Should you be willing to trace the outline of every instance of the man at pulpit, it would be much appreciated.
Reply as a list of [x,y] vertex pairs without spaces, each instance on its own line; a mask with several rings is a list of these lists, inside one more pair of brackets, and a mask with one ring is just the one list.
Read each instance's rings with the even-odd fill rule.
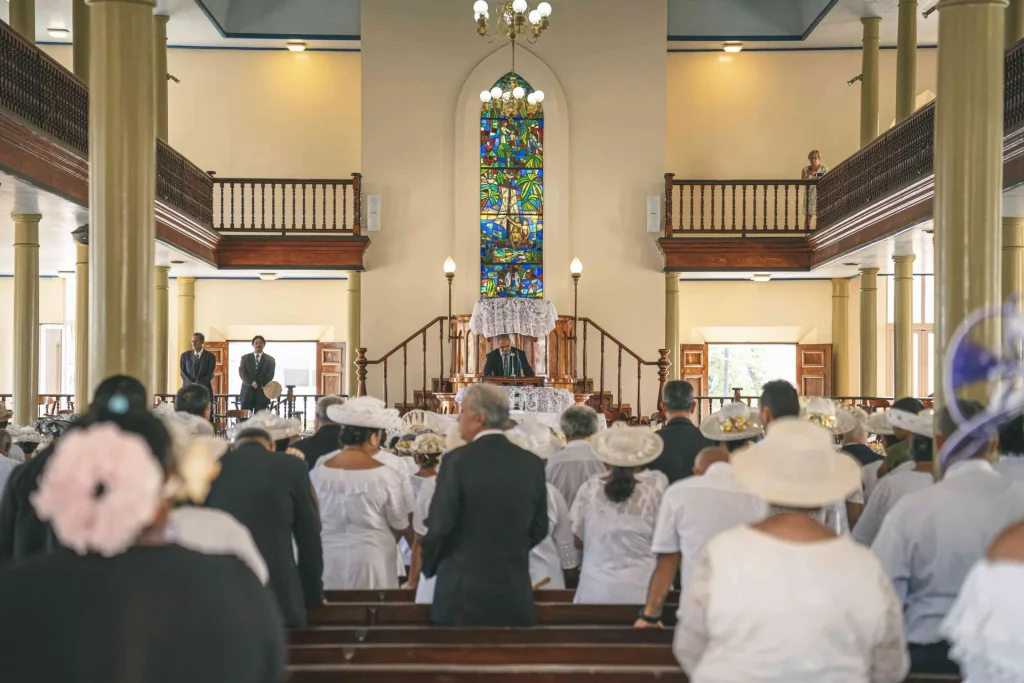
[[534,371],[528,360],[525,352],[512,346],[510,337],[506,335],[497,336],[498,348],[487,354],[483,372],[485,377],[521,377],[530,378],[535,377]]

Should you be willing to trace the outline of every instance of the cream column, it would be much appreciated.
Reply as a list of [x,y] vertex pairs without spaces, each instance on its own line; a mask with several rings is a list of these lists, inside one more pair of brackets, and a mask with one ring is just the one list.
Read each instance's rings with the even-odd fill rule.
[[166,142],[168,141],[168,89],[167,26],[170,16],[158,14],[154,16],[155,44],[155,93],[156,125],[157,137]]
[[155,184],[154,39],[153,16],[154,0],[89,0],[91,25],[90,76],[90,331],[92,342],[90,361],[90,380],[93,386],[111,375],[125,373],[149,384],[154,378],[154,206]]
[[76,243],[76,264],[75,273],[76,277],[75,360],[75,408],[78,413],[84,413],[88,407],[90,396],[89,369],[89,262],[88,258],[89,246]]
[[900,0],[899,5],[897,54],[896,119],[899,123],[914,113],[916,103],[917,38],[917,16],[918,4],[917,0]]
[[833,382],[835,395],[842,396],[851,396],[849,365],[849,317],[848,313],[849,293],[849,280],[845,278],[832,278],[832,310]]
[[347,316],[346,339],[346,363],[345,372],[347,395],[353,397],[358,395],[358,380],[355,363],[357,357],[356,350],[361,344],[361,271],[350,271],[347,276]]
[[679,368],[679,305],[678,301],[679,291],[679,277],[677,273],[666,273],[665,322],[665,348],[669,350],[670,378],[674,372],[678,376]]
[[85,83],[89,83],[89,58],[90,42],[89,37],[90,33],[89,10],[85,0],[73,0],[72,13],[73,67],[75,75]]
[[[997,305],[1001,298],[1001,214],[1003,155],[1004,19],[1007,0],[941,0],[940,5],[939,44],[937,92],[943,93],[936,103],[935,158],[935,224],[936,348],[945,350],[956,328],[972,310]],[[991,349],[1002,348],[999,321],[994,319],[977,331],[975,341]],[[942,354],[936,354],[936,411],[942,407]],[[985,387],[974,387],[963,396],[985,400]]]
[[1005,302],[1012,296],[1018,297],[1018,302],[1024,294],[1024,217],[1018,217],[1002,216],[1002,279],[1001,300]]
[[156,298],[155,305],[155,353],[154,357],[155,369],[153,392],[159,394],[168,394],[169,312],[169,266],[156,266],[154,272]]
[[1007,49],[1024,37],[1024,0],[1010,0],[1005,17],[1005,43]]
[[178,294],[177,350],[178,356],[191,349],[191,337],[196,332],[195,325],[195,277],[178,277],[176,281]]
[[23,37],[33,43],[36,43],[35,20],[35,0],[10,0],[9,5],[9,25]]
[[860,274],[860,395],[866,397],[875,397],[877,393],[877,347],[878,343],[877,322],[877,278],[878,268],[861,268]]
[[882,18],[876,17],[867,17],[862,19],[863,31],[861,101],[861,127],[860,143],[863,148],[878,136],[879,94],[879,29]]
[[913,266],[916,255],[896,255],[892,258],[894,262],[894,376],[894,395],[895,399],[916,396],[917,392],[913,384]]
[[32,425],[38,416],[39,338],[39,225],[41,214],[16,214],[11,216],[14,222],[14,389],[14,423],[20,426]]

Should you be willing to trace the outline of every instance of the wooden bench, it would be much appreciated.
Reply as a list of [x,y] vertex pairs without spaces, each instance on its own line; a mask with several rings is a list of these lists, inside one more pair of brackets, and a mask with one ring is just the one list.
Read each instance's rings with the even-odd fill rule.
[[477,645],[473,644],[445,645],[404,644],[316,645],[292,646],[289,650],[289,662],[294,665],[329,665],[346,664],[365,665],[384,664],[407,665],[535,665],[548,664],[571,665],[648,665],[673,667],[677,665],[669,644],[638,645],[610,644],[559,644],[535,644]]
[[[430,605],[385,602],[381,603],[337,603],[309,608],[308,621],[310,625],[325,624],[354,625],[412,625],[429,623]],[[636,619],[638,607],[628,605],[577,605],[562,603],[538,603],[536,607],[540,624],[553,624],[631,625]],[[675,606],[666,606],[665,612],[666,620],[670,620],[675,614]]]
[[672,640],[672,629],[634,629],[629,624],[613,626],[541,626],[530,628],[440,628],[422,625],[377,627],[327,626],[291,631],[289,635],[290,644],[297,645],[330,644],[343,645],[367,643],[372,644],[416,644],[431,645],[454,644],[523,644],[546,643],[575,644],[586,643],[651,644],[670,644]]
[[[329,603],[414,603],[415,591],[409,590],[393,590],[356,590],[326,591],[325,595]],[[575,591],[571,590],[539,590],[534,592],[535,601],[539,603],[572,603]],[[679,598],[679,592],[671,592],[667,599],[668,603],[678,604]]]
[[677,667],[637,666],[540,665],[524,666],[482,665],[477,666],[377,665],[298,665],[290,668],[289,683],[360,683],[365,681],[395,683],[450,683],[454,682],[477,683],[521,683],[525,681],[532,683],[573,683],[585,681],[589,683],[648,683],[655,680],[661,683],[687,683],[687,676]]

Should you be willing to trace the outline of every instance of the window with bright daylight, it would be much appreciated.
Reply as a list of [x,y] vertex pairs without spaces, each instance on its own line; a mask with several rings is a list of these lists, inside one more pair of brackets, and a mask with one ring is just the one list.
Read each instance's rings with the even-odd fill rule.
[[797,372],[796,344],[708,344],[708,394],[715,397],[732,396],[734,389],[739,388],[744,396],[758,396],[761,388],[766,382],[777,379],[784,379],[795,385]]
[[[284,392],[288,385],[295,385],[295,394],[316,395],[316,364],[317,342],[289,342],[268,340],[264,352],[275,358],[276,370],[274,380],[280,383]],[[239,363],[244,355],[253,352],[251,341],[232,341],[228,343],[228,378],[229,394],[238,396],[242,383],[238,371]]]
[[[915,389],[915,397],[929,397],[934,391],[934,275],[914,275],[913,280],[913,317],[912,336],[913,342],[912,385]],[[887,395],[892,396],[894,392],[894,286],[890,278],[888,286],[886,349],[887,359]]]

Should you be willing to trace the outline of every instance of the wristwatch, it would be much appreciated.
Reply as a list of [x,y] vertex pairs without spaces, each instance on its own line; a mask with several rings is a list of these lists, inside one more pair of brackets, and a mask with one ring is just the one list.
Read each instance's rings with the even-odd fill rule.
[[638,619],[643,621],[649,624],[656,624],[660,623],[661,619],[660,617],[653,617],[646,615],[644,608],[640,608],[638,615]]

